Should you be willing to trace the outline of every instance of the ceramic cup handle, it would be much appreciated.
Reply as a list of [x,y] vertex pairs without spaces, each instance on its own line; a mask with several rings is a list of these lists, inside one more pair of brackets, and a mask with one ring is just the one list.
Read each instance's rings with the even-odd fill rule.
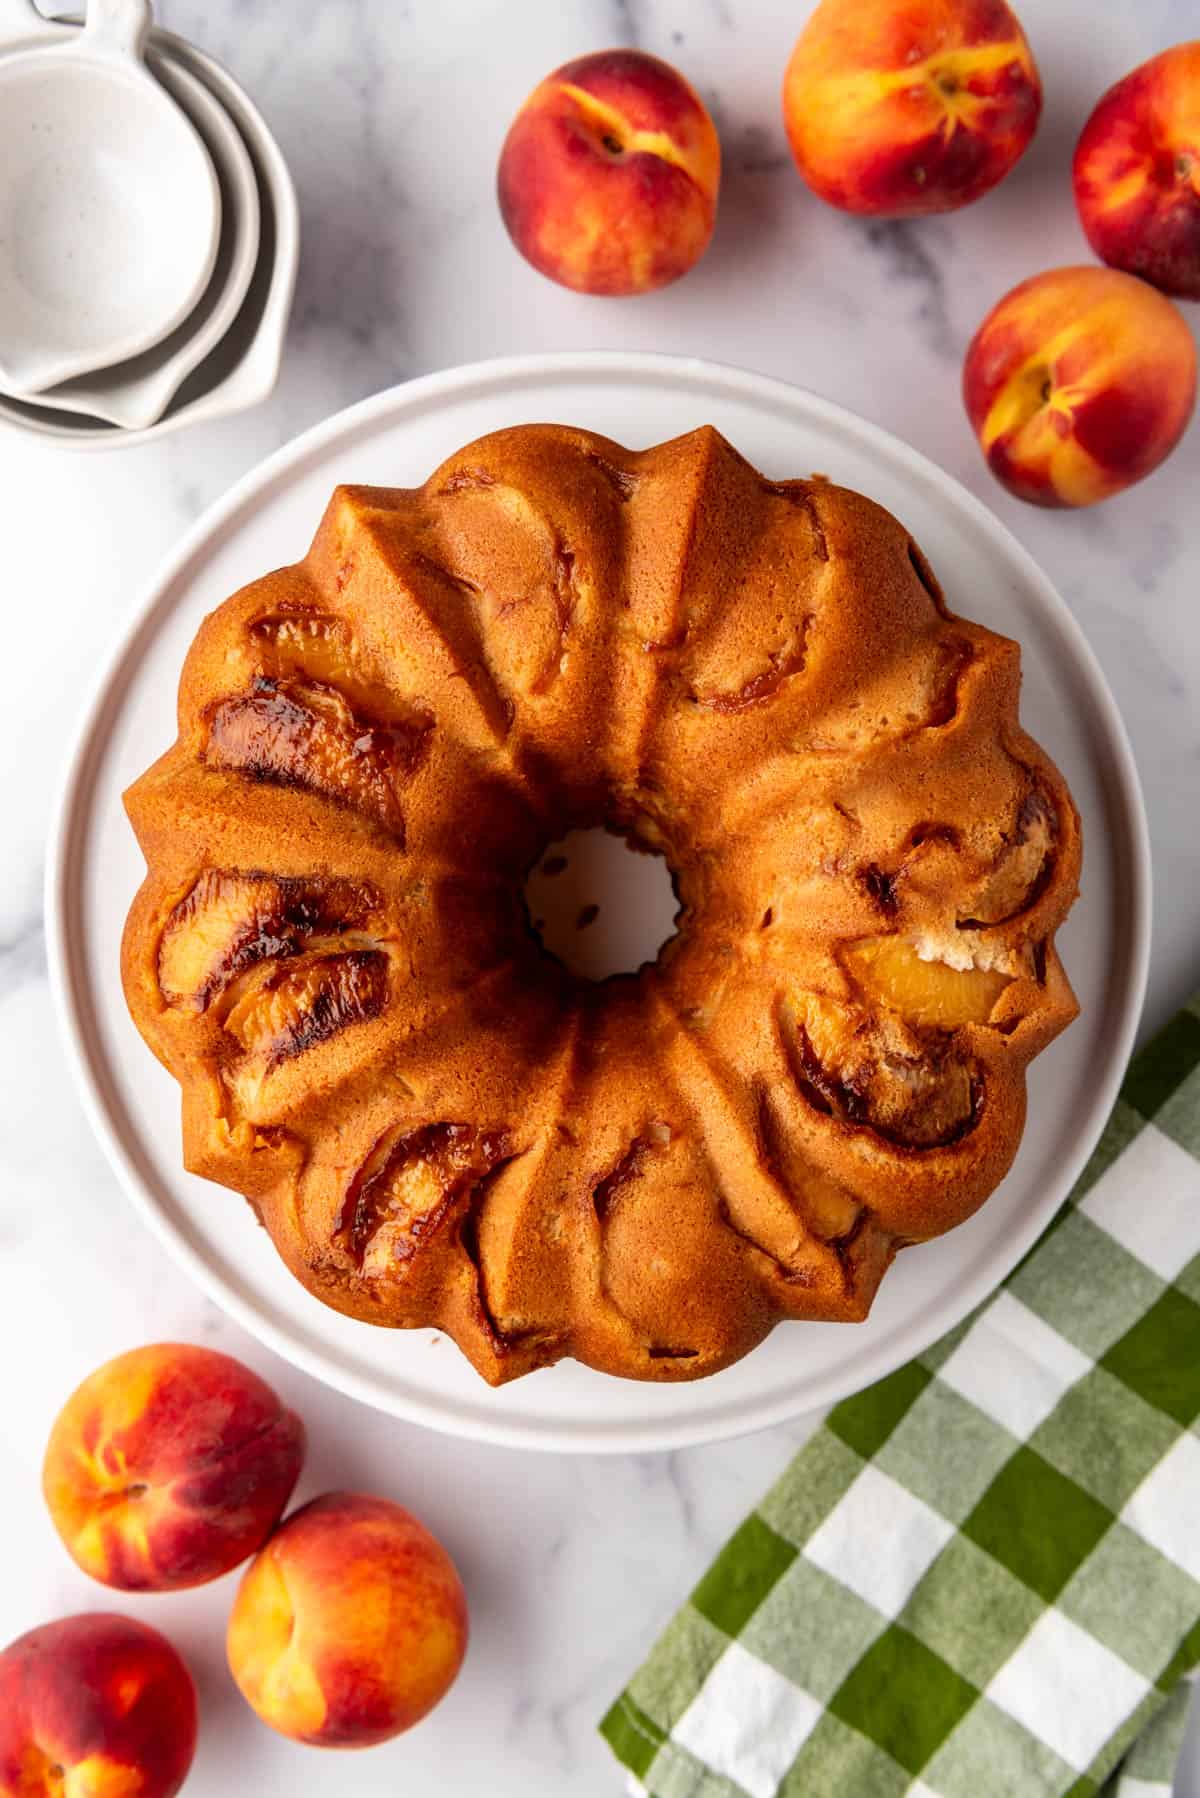
[[103,51],[124,57],[140,57],[152,19],[150,0],[87,0],[87,11],[84,35],[89,49]]

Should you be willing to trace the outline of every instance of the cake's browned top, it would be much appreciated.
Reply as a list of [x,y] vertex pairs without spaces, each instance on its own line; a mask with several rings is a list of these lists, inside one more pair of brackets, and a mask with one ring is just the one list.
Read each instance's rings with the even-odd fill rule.
[[[1009,1164],[1022,1132],[1025,1064],[1075,1013],[1052,939],[1077,890],[1079,822],[1061,776],[1018,726],[1018,647],[952,613],[905,528],[871,501],[822,481],[766,481],[709,428],[638,454],[579,430],[537,425],[499,432],[457,453],[419,490],[339,488],[305,562],[252,583],[204,622],[183,669],[177,743],[126,796],[150,870],[127,921],[123,977],[136,1024],[183,1088],[186,1164],[250,1197],[292,1271],[325,1302],[377,1324],[443,1326],[491,1381],[567,1355],[636,1378],[695,1378],[742,1355],[781,1317],[860,1319],[896,1247],[947,1230],[985,1199]],[[573,981],[532,937],[519,889],[541,848],[572,826],[602,821],[666,854],[681,895],[680,933],[651,969],[599,985]]]

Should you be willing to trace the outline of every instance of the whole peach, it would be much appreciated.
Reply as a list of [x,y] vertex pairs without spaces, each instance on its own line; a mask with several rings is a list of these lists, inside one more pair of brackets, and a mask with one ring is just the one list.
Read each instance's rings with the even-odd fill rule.
[[197,1728],[196,1693],[190,1674],[172,1645],[155,1630],[118,1614],[80,1614],[29,1631],[0,1652],[0,1798],[171,1798],[183,1784],[194,1756]]
[[417,1519],[394,1503],[376,1497],[334,1492],[307,1504],[284,1522],[244,1574],[229,1623],[226,1649],[231,1671],[245,1698],[263,1721],[286,1736],[314,1746],[365,1747],[385,1740],[414,1725],[443,1697],[459,1671],[466,1649],[468,1622],[465,1595],[451,1557]]
[[1007,174],[1031,141],[1040,115],[1042,92],[1037,66],[1016,17],[1004,0],[822,0],[809,19],[788,62],[783,91],[784,122],[796,163],[809,186],[828,203],[854,213],[896,218],[954,210],[981,197]]
[[1189,329],[1175,306],[1151,287],[1127,274],[1088,266],[1052,270],[1019,284],[994,307],[977,331],[965,358],[963,391],[968,415],[993,473],[1016,496],[1044,506],[1084,506],[1106,498],[1148,475],[1175,446],[1189,419],[1196,391],[1196,355]]
[[233,1358],[201,1347],[167,1343],[135,1349],[98,1368],[71,1396],[53,1426],[43,1466],[43,1490],[51,1516],[69,1552],[85,1573],[110,1586],[127,1591],[166,1591],[198,1585],[228,1572],[260,1547],[286,1507],[304,1459],[304,1427],[263,1380]]
[[593,294],[629,295],[661,287],[683,275],[703,255],[713,231],[720,175],[720,144],[708,111],[685,78],[667,63],[637,50],[613,49],[570,61],[545,78],[522,105],[507,135],[498,164],[498,197],[503,220],[515,246],[536,269],[566,287]]
[[1107,91],[1086,122],[1074,155],[1073,182],[1080,217],[1093,250],[1104,262],[1144,278],[1167,293],[1200,300],[1200,40],[1175,46],[1148,60]]

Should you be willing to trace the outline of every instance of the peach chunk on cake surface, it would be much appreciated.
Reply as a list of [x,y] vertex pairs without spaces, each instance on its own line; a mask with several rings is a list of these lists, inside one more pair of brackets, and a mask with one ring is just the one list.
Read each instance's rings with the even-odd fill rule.
[[173,1798],[184,1783],[194,1755],[197,1730],[196,1694],[191,1676],[175,1649],[159,1632],[127,1617],[88,1612],[30,1630],[0,1653],[0,1798]]
[[259,1548],[282,1514],[300,1471],[304,1453],[304,1428],[266,1383],[235,1359],[202,1347],[168,1343],[136,1349],[98,1368],[71,1396],[53,1426],[43,1466],[43,1489],[51,1516],[69,1552],[84,1572],[110,1586],[129,1591],[167,1591],[198,1585],[228,1572]]
[[285,1736],[312,1746],[358,1748],[380,1743],[414,1725],[442,1698],[457,1675],[465,1653],[468,1631],[466,1600],[458,1574],[447,1552],[413,1515],[383,1498],[332,1492],[304,1506],[283,1523],[243,1575],[229,1623],[226,1648],[231,1672],[248,1703],[263,1721]]
[[1200,300],[1200,40],[1168,48],[1131,72],[1103,95],[1085,124],[1073,158],[1073,184],[1080,217],[1093,250],[1106,264],[1140,276],[1168,294]]
[[1185,429],[1193,407],[1196,388],[1196,353],[1189,328],[1174,304],[1145,283],[1120,271],[1083,266],[1052,270],[1021,283],[998,302],[977,331],[964,360],[963,393],[968,416],[993,474],[1016,496],[1046,507],[1086,506],[1103,499],[1144,478],[1170,453]]
[[498,164],[498,197],[503,220],[516,249],[541,273],[573,290],[602,295],[630,295],[658,288],[684,275],[705,251],[713,232],[720,175],[720,145],[710,114],[685,78],[667,63],[637,50],[613,49],[570,61],[545,78],[522,105],[508,132]]
[[786,71],[783,95],[784,122],[795,161],[808,184],[826,202],[854,213],[895,218],[948,211],[978,199],[1005,176],[1031,141],[1040,115],[1042,91],[1036,64],[1016,16],[1002,0],[821,0],[797,41]]

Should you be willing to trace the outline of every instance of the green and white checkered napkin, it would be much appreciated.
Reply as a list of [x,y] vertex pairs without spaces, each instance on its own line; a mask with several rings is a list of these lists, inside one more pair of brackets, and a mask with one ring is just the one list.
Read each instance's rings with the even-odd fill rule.
[[1186,1707],[1185,1675],[1200,1659],[1200,998],[1134,1060],[1099,1146],[1069,1200],[1039,1244],[991,1299],[932,1350],[835,1409],[728,1543],[600,1726],[619,1759],[655,1798],[1058,1798],[1104,1792],[1107,1798],[1167,1798]]

